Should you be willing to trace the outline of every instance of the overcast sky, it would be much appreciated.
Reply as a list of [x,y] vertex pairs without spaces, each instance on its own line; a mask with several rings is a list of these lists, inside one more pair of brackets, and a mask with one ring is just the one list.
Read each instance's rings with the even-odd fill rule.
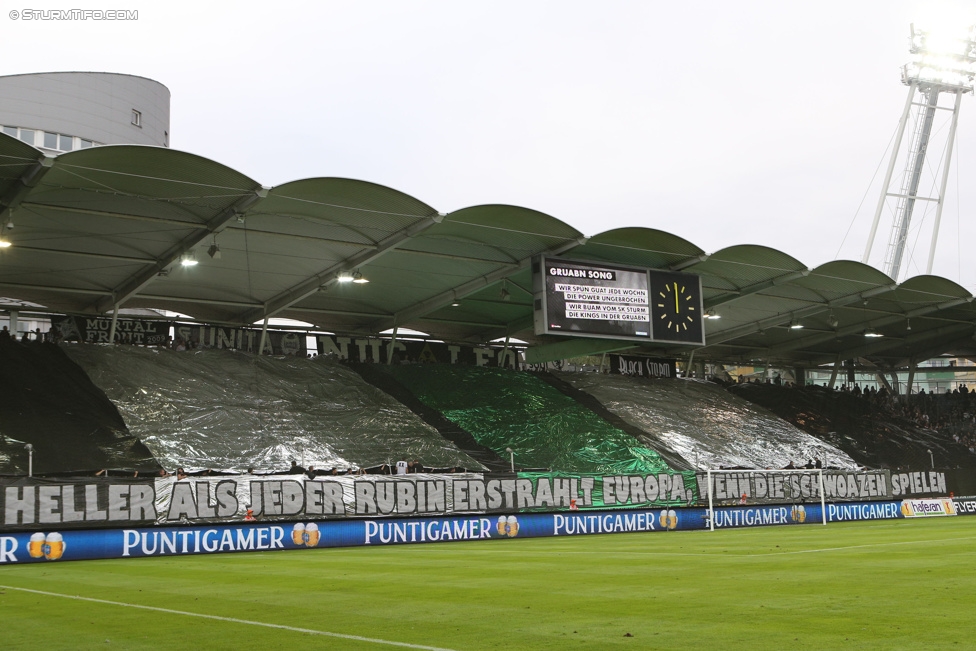
[[[964,25],[976,22],[976,3],[885,0],[794,2],[521,1],[261,2],[48,3],[23,1],[6,8],[137,8],[137,22],[24,22],[0,15],[0,74],[78,70],[128,73],[156,79],[172,90],[171,146],[212,158],[271,186],[306,177],[335,176],[362,179],[402,190],[443,212],[488,202],[526,206],[562,219],[587,235],[623,226],[642,226],[674,232],[710,252],[735,244],[760,244],[783,250],[812,267],[837,258],[861,260],[878,197],[889,145],[908,94],[899,69],[908,59],[909,24],[930,21],[933,13],[956,13]],[[976,99],[967,94],[963,102],[935,272],[976,290]],[[924,272],[934,210],[916,209],[911,242],[918,242],[907,276]],[[892,226],[889,216],[881,224],[871,263],[880,268]],[[948,127],[944,119],[936,124],[939,155]],[[919,194],[933,193],[931,164]]]

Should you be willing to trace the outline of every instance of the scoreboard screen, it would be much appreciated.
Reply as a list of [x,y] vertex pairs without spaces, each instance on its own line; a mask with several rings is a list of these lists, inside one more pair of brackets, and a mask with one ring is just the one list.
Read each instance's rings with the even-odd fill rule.
[[535,334],[596,337],[651,342],[666,342],[704,344],[700,279],[694,275],[579,261],[540,257],[533,262],[533,287],[535,298]]

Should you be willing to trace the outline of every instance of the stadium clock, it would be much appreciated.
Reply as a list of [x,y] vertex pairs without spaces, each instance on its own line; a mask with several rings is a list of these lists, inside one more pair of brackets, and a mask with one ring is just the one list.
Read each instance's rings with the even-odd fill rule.
[[697,275],[651,271],[650,276],[653,340],[704,344],[702,297],[700,279]]

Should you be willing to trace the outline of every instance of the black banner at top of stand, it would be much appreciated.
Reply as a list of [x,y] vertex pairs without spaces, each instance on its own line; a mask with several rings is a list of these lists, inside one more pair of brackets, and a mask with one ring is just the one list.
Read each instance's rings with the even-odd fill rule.
[[[108,317],[68,316],[51,315],[52,328],[59,333],[61,340],[74,342],[109,343],[113,318]],[[115,335],[115,342],[138,345],[153,346],[164,345],[169,337],[171,322],[163,320],[121,318],[116,320]]]
[[676,360],[671,359],[618,355],[608,355],[610,373],[629,376],[663,378],[673,378],[677,377],[676,366]]
[[[206,324],[192,324],[161,320],[130,318],[116,319],[114,343],[148,346],[171,346],[178,349],[191,348],[206,348],[227,349],[258,354],[261,340],[261,329],[219,326]],[[58,340],[72,342],[95,343],[109,343],[112,330],[112,318],[99,316],[51,315],[51,321]],[[268,330],[265,337],[263,354],[305,357],[308,352],[306,344],[307,333],[298,331]]]
[[[488,346],[462,345],[431,341],[401,340],[382,339],[373,337],[347,337],[332,335],[316,335],[316,341],[319,355],[329,355],[352,362],[385,364],[388,359],[394,364],[407,363],[432,364],[458,364],[472,366],[481,366],[502,367],[517,369],[521,367],[521,355],[517,349],[499,344]],[[392,355],[389,349],[393,346]]]

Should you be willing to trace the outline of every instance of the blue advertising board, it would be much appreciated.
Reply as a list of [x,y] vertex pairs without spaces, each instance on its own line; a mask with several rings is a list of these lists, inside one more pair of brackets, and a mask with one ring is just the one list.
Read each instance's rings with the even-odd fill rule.
[[[115,558],[130,558],[198,554],[440,542],[468,540],[483,540],[705,529],[710,526],[708,510],[703,508],[603,511],[573,511],[558,513],[530,513],[419,518],[401,518],[291,522],[255,522],[231,525],[138,528],[19,532],[0,535],[0,564]],[[765,505],[717,508],[715,512],[715,528],[795,524],[819,524],[822,517],[821,505]],[[832,504],[827,505],[829,522],[901,518],[901,501]]]

